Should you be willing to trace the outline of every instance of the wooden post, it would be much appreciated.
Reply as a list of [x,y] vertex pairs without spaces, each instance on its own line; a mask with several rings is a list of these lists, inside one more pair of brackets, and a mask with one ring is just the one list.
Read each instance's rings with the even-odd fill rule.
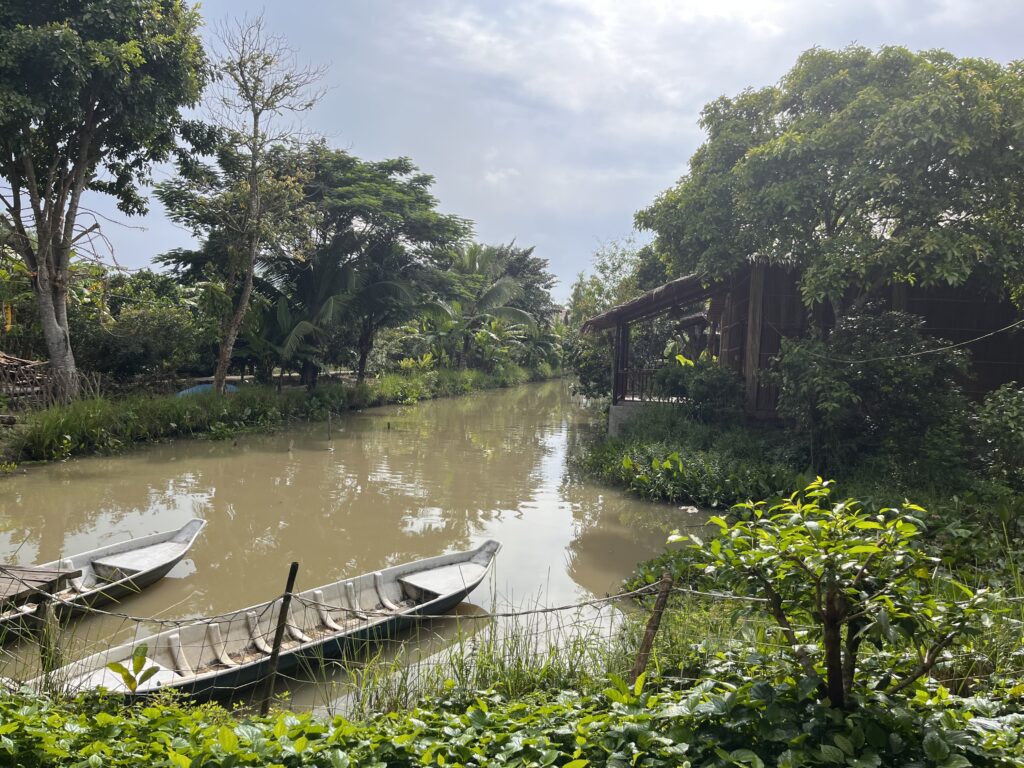
[[54,670],[59,669],[61,665],[59,643],[59,628],[53,608],[53,601],[47,597],[39,605],[39,617],[42,625],[39,636],[39,644],[42,676],[47,686],[51,683],[49,677]]
[[647,623],[636,660],[630,674],[630,685],[633,685],[646,668],[648,663],[653,645],[667,602],[673,582],[671,574],[667,570],[662,576],[658,594],[653,611]]
[[622,330],[620,360],[622,375],[621,399],[626,399],[629,392],[630,358],[630,323],[623,323]]
[[292,562],[290,568],[278,618],[269,663],[269,668],[264,687],[260,708],[260,715],[268,714],[270,703],[274,694],[275,680],[277,671],[279,655],[287,623],[291,599],[299,566],[299,562]]
[[757,374],[759,370],[763,314],[763,300],[765,276],[765,267],[759,263],[751,266],[750,278],[746,343],[743,370],[746,386],[746,408],[749,413],[756,412],[758,387]]
[[622,323],[616,324],[612,345],[611,385],[611,405],[616,405],[618,401],[619,377],[619,369],[620,371],[619,359],[621,351],[621,341]]
[[332,429],[331,431],[332,423],[332,416],[331,411],[329,408],[327,418],[327,438],[330,442],[332,438]]

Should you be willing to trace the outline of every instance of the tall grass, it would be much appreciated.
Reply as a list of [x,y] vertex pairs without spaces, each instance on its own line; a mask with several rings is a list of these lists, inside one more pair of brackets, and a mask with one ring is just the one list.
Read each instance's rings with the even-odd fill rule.
[[[563,691],[598,692],[607,687],[609,676],[626,677],[633,666],[649,613],[634,606],[618,605],[598,609],[582,608],[571,612],[535,613],[486,621],[471,617],[456,618],[458,627],[440,649],[420,634],[413,640],[369,646],[339,662],[341,680],[326,697],[325,708],[354,720],[365,720],[382,713],[404,711],[425,700],[472,701],[483,691],[493,691],[512,701],[540,691],[553,694]],[[720,603],[688,598],[673,601],[663,618],[648,669],[649,676],[689,677],[724,650],[751,639],[754,625],[736,621]]]

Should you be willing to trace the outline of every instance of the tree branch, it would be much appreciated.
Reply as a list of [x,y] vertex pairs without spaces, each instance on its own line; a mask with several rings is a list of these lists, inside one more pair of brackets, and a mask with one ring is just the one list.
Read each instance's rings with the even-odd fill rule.
[[770,611],[778,624],[808,676],[813,676],[817,674],[813,663],[805,651],[801,648],[795,633],[784,611],[781,597],[773,588],[767,578],[762,575],[758,570],[753,568],[749,571],[761,584],[768,601]]

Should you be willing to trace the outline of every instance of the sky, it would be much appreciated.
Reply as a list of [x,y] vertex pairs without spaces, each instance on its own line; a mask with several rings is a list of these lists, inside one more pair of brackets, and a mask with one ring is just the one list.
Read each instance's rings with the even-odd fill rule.
[[[577,273],[588,268],[593,253],[603,243],[633,235],[633,215],[685,174],[688,159],[703,139],[698,123],[701,107],[718,96],[777,83],[804,50],[814,47],[903,45],[915,50],[944,48],[960,56],[987,57],[1004,63],[1023,57],[1024,1],[1007,0],[507,0],[270,0],[264,5],[236,0],[204,0],[201,9],[210,36],[216,22],[263,10],[267,28],[288,40],[302,61],[326,67],[324,98],[304,119],[308,128],[366,160],[407,155],[434,177],[440,210],[472,219],[478,242],[532,245],[559,279],[555,299],[564,300]],[[106,198],[94,197],[86,203],[98,213],[115,262],[127,268],[149,267],[152,256],[193,242],[189,233],[170,222],[155,198],[148,217],[126,219]],[[154,179],[167,178],[168,169],[157,168]]]

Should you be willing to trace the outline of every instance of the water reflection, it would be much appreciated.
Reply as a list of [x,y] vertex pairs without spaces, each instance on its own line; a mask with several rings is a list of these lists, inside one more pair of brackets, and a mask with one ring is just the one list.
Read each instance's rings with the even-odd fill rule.
[[[562,383],[553,382],[410,406],[376,409],[335,420],[330,440],[325,424],[306,425],[268,435],[249,435],[226,441],[181,441],[148,447],[122,456],[92,458],[30,469],[27,474],[0,480],[0,559],[33,562],[98,546],[120,538],[174,528],[197,515],[209,524],[189,556],[193,564],[120,607],[134,615],[178,619],[218,613],[265,600],[281,591],[290,560],[300,561],[300,589],[404,561],[470,547],[488,537],[503,541],[490,593],[474,595],[474,602],[487,605],[494,595],[506,602],[560,604],[612,591],[637,562],[661,549],[667,530],[694,521],[673,507],[643,503],[574,475],[567,465],[567,454],[590,429],[590,417],[574,403]],[[93,638],[124,627],[101,625],[89,628]]]

